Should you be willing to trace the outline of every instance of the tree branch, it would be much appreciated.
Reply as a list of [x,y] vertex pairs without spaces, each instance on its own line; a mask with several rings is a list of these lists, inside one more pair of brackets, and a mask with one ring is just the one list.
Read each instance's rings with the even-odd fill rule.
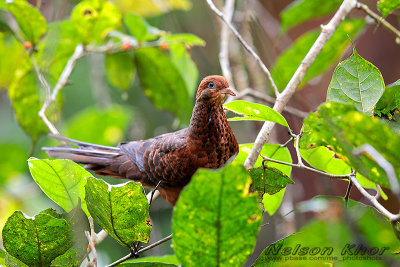
[[41,80],[41,82],[46,89],[47,93],[43,106],[39,112],[39,116],[44,122],[49,129],[52,134],[60,134],[56,128],[47,118],[45,113],[48,107],[55,101],[58,94],[60,90],[64,87],[67,82],[69,77],[71,74],[77,60],[84,55],[84,46],[81,44],[77,45],[73,54],[67,63],[61,75],[60,76],[54,89],[50,95],[50,88],[47,82]]
[[212,0],[206,0],[208,4],[211,9],[218,17],[224,21],[226,25],[230,28],[233,33],[244,47],[246,51],[250,53],[258,63],[262,70],[266,73],[271,85],[275,92],[276,96],[279,96],[279,91],[274,82],[270,72],[257,54],[243,38],[233,25],[232,25],[230,21],[227,20],[224,15],[214,4]]
[[[85,231],[85,234],[88,240],[89,244],[88,253],[91,251],[93,252],[93,256],[91,261],[88,260],[87,266],[92,266],[97,267],[97,255],[95,247],[95,243],[93,242],[91,234],[87,231]],[[90,247],[90,251],[89,249]]]
[[[290,166],[310,171],[324,175],[331,178],[342,179],[349,179],[349,184],[346,193],[344,197],[345,201],[345,206],[347,207],[348,202],[352,185],[355,185],[362,195],[368,199],[376,209],[391,221],[396,234],[400,240],[400,231],[398,228],[396,223],[400,220],[400,214],[393,214],[387,210],[384,206],[380,204],[378,200],[380,196],[380,191],[381,189],[379,185],[377,185],[377,192],[375,196],[371,195],[363,188],[359,182],[356,177],[356,172],[352,170],[351,174],[339,175],[335,175],[307,166],[302,163],[301,156],[299,150],[298,143],[301,135],[292,136],[285,144],[280,147],[286,146],[291,140],[295,139],[295,146],[296,154],[298,158],[298,163],[296,164],[281,161],[270,158],[263,155],[259,155],[263,158],[263,167],[265,161],[267,161]],[[393,166],[384,159],[372,146],[368,145],[364,145],[353,150],[353,154],[359,154],[363,152],[366,152],[377,161],[377,162],[385,171],[390,178],[387,179],[391,180],[396,179],[396,183],[398,187],[397,179],[392,172]],[[391,186],[393,187],[392,183],[395,181],[391,181]],[[396,184],[394,187],[396,188]]]
[[375,197],[375,196],[370,195],[360,184],[355,175],[350,175],[350,179],[352,183],[356,186],[360,193],[372,203],[375,208],[392,222],[395,222],[399,220],[400,218],[400,214],[393,214],[390,212],[384,207],[383,207]]
[[357,8],[361,10],[376,21],[378,25],[380,24],[382,25],[399,38],[400,38],[400,31],[388,22],[382,17],[374,12],[366,5],[358,2],[356,6]]
[[340,175],[336,175],[328,173],[325,172],[311,167],[309,167],[303,164],[295,164],[281,161],[270,158],[267,157],[261,154],[259,155],[266,161],[268,161],[276,163],[290,166],[298,168],[303,169],[317,173],[324,175],[331,178],[340,179],[349,179],[349,175],[351,174]]
[[[284,90],[278,95],[273,109],[280,113],[281,113],[291,97],[293,96],[306,73],[309,68],[328,40],[343,20],[356,5],[356,0],[344,0],[338,10],[328,24],[321,26],[321,33],[305,57],[293,76]],[[256,139],[251,151],[245,161],[245,166],[248,170],[253,166],[263,146],[268,140],[275,123],[271,122],[265,122]]]
[[[219,58],[221,69],[223,75],[228,81],[231,87],[235,88],[232,77],[232,74],[230,66],[229,57],[229,41],[230,33],[229,28],[226,23],[222,23],[221,29],[220,50],[219,54]],[[225,5],[223,10],[223,14],[226,19],[230,24],[232,19],[234,8],[234,6],[235,0],[226,0]]]

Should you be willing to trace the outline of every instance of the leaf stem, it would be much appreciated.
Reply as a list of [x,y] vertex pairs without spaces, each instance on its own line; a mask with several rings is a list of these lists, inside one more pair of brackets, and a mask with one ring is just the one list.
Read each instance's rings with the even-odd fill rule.
[[392,222],[397,222],[400,218],[400,214],[393,214],[380,204],[378,200],[372,195],[367,192],[361,185],[354,174],[349,177],[352,182],[357,188],[361,194],[371,202],[375,208]]
[[[172,239],[172,234],[168,236],[148,246],[137,251],[138,254],[142,253],[153,248],[166,242],[171,239]],[[114,262],[107,266],[110,267],[115,266],[125,261],[134,257],[135,257],[136,254],[132,252],[131,253],[118,260]]]
[[349,183],[347,188],[346,193],[344,197],[345,202],[345,206],[346,208],[348,207],[348,203],[350,195],[351,189],[353,184],[351,180],[349,180]]

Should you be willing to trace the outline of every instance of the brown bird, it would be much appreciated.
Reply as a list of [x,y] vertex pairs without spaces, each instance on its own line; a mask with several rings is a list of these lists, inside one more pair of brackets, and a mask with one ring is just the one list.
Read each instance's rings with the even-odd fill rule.
[[86,164],[85,168],[92,170],[99,175],[130,179],[152,187],[158,186],[160,193],[171,205],[175,205],[181,191],[191,178],[198,168],[218,169],[238,154],[238,143],[227,121],[222,105],[228,94],[235,95],[225,78],[221,76],[208,76],[201,81],[196,94],[196,102],[192,114],[189,127],[178,131],[161,135],[147,140],[133,141],[125,143],[121,143],[116,147],[109,147],[77,141],[60,136],[52,136],[62,141],[72,144],[78,148],[68,147],[44,147],[50,157],[70,159],[78,163]]

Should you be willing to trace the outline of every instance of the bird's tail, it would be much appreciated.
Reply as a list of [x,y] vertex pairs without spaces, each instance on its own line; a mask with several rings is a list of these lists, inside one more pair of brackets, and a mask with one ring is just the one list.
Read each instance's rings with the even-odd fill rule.
[[[52,147],[43,147],[42,150],[45,150],[50,157],[58,158],[69,159],[77,163],[86,164],[85,168],[95,171],[96,174],[122,178],[130,178],[128,174],[130,164],[124,164],[130,162],[130,160],[126,155],[121,153],[119,148],[99,145],[83,142],[57,135],[50,135],[50,137],[54,138],[64,143],[64,146]],[[127,165],[125,169],[123,165]]]

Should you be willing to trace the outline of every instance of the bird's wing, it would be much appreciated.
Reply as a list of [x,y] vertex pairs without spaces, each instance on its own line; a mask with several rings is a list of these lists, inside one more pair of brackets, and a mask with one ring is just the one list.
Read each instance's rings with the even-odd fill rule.
[[140,171],[145,173],[156,185],[161,179],[169,185],[174,187],[173,182],[179,180],[179,169],[187,165],[188,160],[185,156],[186,140],[186,129],[184,129],[176,132],[164,134],[154,138],[146,140],[129,142],[120,144],[119,147],[122,153],[126,154],[138,167]]

